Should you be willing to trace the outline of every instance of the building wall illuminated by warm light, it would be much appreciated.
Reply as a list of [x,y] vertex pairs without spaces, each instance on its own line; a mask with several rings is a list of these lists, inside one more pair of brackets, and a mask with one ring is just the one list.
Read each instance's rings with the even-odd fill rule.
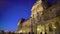
[[[31,24],[34,19],[32,19],[37,17],[37,12],[41,12],[39,13],[41,14],[43,10],[42,3],[41,5],[42,1],[40,0],[38,0],[34,5],[31,10],[32,11],[31,16],[31,18],[30,18],[23,23],[22,26],[22,28],[19,20],[18,26],[19,27],[18,30],[19,31],[21,30],[19,29],[26,30],[27,28],[28,32],[31,32]],[[38,9],[37,10],[37,8],[38,8]],[[33,17],[33,15],[34,15],[34,16]]]
[[19,24],[18,26],[18,33],[22,32],[25,33],[31,32],[31,18],[30,18],[26,20],[22,23],[21,25],[19,21],[20,26]]
[[59,3],[55,4],[50,7],[45,9],[42,4],[42,0],[38,0],[33,6],[31,10],[32,11],[31,16],[32,17],[26,20],[25,20],[21,25],[19,20],[18,27],[18,32],[17,30],[18,33],[22,32],[25,33],[34,32],[36,34],[40,34],[42,31],[42,34],[46,33],[49,34],[58,34],[59,33],[60,23],[60,7]]

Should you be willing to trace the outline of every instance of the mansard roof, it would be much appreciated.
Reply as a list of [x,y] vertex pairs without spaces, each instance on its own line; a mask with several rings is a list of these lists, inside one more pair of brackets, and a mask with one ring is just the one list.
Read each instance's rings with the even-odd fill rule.
[[43,16],[44,20],[47,20],[60,16],[60,5],[58,4],[56,4],[52,6],[48,9],[43,11],[42,18]]

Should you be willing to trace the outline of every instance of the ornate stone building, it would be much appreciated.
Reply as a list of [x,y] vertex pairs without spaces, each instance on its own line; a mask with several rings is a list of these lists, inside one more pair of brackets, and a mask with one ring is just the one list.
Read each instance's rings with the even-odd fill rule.
[[[32,11],[31,16],[32,17],[26,20],[21,24],[21,22],[19,20],[18,27],[18,32],[17,30],[18,33],[22,32],[25,33],[34,32],[34,34],[41,34],[39,33],[46,34],[59,34],[60,30],[59,31],[60,27],[60,2],[59,1],[53,5],[52,5],[48,7],[48,4],[47,6],[46,1],[38,0],[33,6],[31,10]],[[44,4],[44,2],[45,2],[45,3]],[[46,4],[46,5],[45,6],[45,4]]]

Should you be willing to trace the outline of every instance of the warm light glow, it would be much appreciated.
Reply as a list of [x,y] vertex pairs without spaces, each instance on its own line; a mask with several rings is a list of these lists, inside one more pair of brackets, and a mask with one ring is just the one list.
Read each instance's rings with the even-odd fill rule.
[[55,28],[57,27],[53,26],[54,29],[57,29]]
[[42,1],[40,0],[38,0],[32,8],[31,11],[34,11],[32,10],[37,9],[38,5],[41,5]]
[[37,28],[37,32],[38,31],[41,29]]
[[43,32],[44,31],[44,27],[40,25],[39,27],[38,25],[37,31],[39,32]]
[[55,27],[54,27],[55,29],[57,28]]
[[[43,10],[42,1],[40,0],[38,0],[34,5],[31,10],[32,12],[31,16],[32,18],[36,18],[37,17],[37,13],[39,13],[41,17],[41,15]],[[34,16],[33,17],[33,15],[34,15]]]
[[54,22],[52,25],[54,29],[56,29],[56,25],[55,27]]
[[23,32],[24,31],[20,30],[19,33]]

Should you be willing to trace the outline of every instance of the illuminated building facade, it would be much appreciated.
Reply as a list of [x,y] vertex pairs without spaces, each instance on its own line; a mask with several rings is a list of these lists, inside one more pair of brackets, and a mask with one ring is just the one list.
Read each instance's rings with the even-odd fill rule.
[[[60,3],[59,2],[47,8],[47,6],[46,6],[48,4],[44,5],[43,1],[42,0],[39,0],[34,4],[34,6],[32,7],[31,11],[33,12],[31,13],[31,18],[30,18],[24,21],[22,24],[20,24],[20,20],[18,24],[18,31],[17,31],[18,33],[23,32],[24,33],[34,32],[34,34],[40,34],[41,32],[42,34],[59,34],[60,31],[59,29],[60,29],[60,5],[59,5]],[[44,1],[45,2],[45,1]],[[45,6],[46,6],[46,7]]]
[[22,23],[20,22],[22,21],[19,21],[18,26],[18,31],[16,32],[20,33],[24,32],[22,33],[27,33],[31,32],[31,18],[30,18],[26,20]]

